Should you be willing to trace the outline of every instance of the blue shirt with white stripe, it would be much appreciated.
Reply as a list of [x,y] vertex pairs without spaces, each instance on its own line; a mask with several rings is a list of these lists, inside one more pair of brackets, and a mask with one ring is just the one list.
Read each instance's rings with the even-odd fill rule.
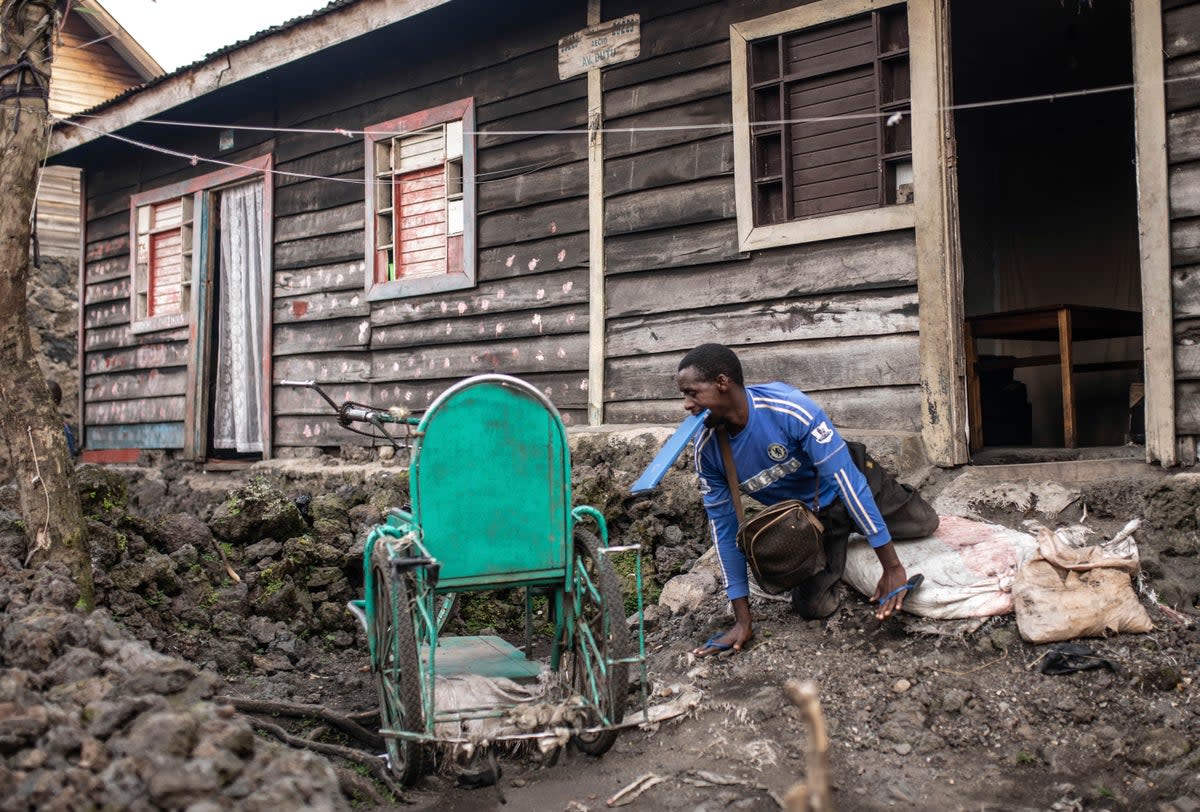
[[[843,439],[822,408],[802,392],[781,382],[745,387],[750,415],[746,427],[729,439],[741,491],[766,505],[794,498],[813,506],[815,489],[820,509],[840,498],[855,524],[873,547],[880,547],[892,540],[865,479],[854,463]],[[727,594],[731,600],[749,595],[746,561],[736,544],[736,509],[730,495],[715,429],[705,429],[695,440],[694,459],[712,535],[724,574]]]

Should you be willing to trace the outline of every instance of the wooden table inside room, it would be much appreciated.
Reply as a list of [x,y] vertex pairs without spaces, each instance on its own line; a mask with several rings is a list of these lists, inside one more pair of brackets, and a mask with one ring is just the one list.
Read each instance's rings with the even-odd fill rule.
[[[983,447],[982,408],[979,373],[984,371],[1056,364],[1060,365],[1063,405],[1064,445],[1073,449],[1077,444],[1076,406],[1073,377],[1075,373],[1140,368],[1143,362],[1141,358],[1109,362],[1078,364],[1073,361],[1074,342],[1142,336],[1142,316],[1139,312],[1107,308],[1076,305],[1055,305],[968,317],[965,321],[965,344],[970,422],[970,449],[976,451]],[[978,359],[976,341],[986,339],[1058,342],[1058,353],[1015,358]]]

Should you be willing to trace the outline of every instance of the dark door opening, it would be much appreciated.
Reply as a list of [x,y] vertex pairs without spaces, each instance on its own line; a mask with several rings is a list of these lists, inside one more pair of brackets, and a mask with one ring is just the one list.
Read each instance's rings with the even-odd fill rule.
[[263,320],[265,316],[263,296],[263,182],[255,181],[218,190],[210,195],[209,218],[213,237],[211,243],[210,329],[207,338],[206,386],[204,395],[207,399],[206,454],[209,459],[248,461],[263,459],[263,401],[264,393]]
[[[959,218],[963,263],[968,362],[976,372],[977,389],[969,393],[973,451],[983,446],[1110,446],[1141,439],[1132,403],[1142,379],[1140,327],[1141,299],[1137,221],[1130,5],[1126,4],[1013,0],[1002,7],[965,0],[951,0],[951,14]],[[1028,100],[1060,93],[1056,99]],[[980,363],[972,365],[972,346]]]

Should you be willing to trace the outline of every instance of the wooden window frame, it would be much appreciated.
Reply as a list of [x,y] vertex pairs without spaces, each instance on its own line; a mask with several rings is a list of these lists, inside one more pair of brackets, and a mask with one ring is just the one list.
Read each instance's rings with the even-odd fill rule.
[[[747,53],[750,42],[801,30],[901,4],[907,0],[819,0],[800,7],[731,25],[730,33],[736,210],[740,251],[748,251],[879,232],[914,228],[917,222],[916,203],[891,204],[869,209],[820,215],[768,225],[754,225],[753,163],[749,109],[749,69]],[[912,116],[913,143],[912,158],[916,202],[921,200],[920,183],[916,176],[925,157],[919,147],[927,139],[917,135],[919,129],[937,121],[914,104]],[[910,56],[931,42],[932,32],[926,30],[926,20],[920,15],[915,16],[910,2],[908,10]],[[914,70],[911,78],[910,99],[915,94],[918,79]]]
[[[476,281],[476,196],[475,103],[473,98],[466,98],[373,125],[365,128],[365,231],[366,293],[368,301],[378,301],[475,287]],[[376,201],[381,183],[377,182],[376,145],[386,140],[456,121],[461,121],[463,131],[462,176],[463,241],[461,270],[449,271],[443,275],[381,281],[376,281]]]
[[[195,309],[199,300],[194,290],[203,280],[202,263],[206,255],[206,224],[203,217],[205,193],[215,188],[238,182],[270,170],[272,163],[270,154],[194,178],[160,187],[133,195],[130,199],[129,257],[130,277],[130,331],[135,335],[175,329],[195,322]],[[182,227],[190,230],[190,244],[183,245],[183,254],[187,261],[184,267],[185,279],[180,285],[192,287],[192,294],[181,312],[157,316],[139,316],[138,296],[141,289],[138,264],[138,209],[168,201],[174,199],[189,199],[192,216]],[[270,235],[270,203],[265,206],[267,221],[264,225],[264,235]],[[147,262],[146,275],[151,276],[154,271]]]

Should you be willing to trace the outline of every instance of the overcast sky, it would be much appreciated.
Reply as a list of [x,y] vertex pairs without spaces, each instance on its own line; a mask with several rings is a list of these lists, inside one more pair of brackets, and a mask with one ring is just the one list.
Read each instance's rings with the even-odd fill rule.
[[309,13],[328,4],[328,0],[156,0],[100,0],[101,5],[169,72],[183,65],[189,64],[222,47],[245,39],[255,33],[283,22]]

